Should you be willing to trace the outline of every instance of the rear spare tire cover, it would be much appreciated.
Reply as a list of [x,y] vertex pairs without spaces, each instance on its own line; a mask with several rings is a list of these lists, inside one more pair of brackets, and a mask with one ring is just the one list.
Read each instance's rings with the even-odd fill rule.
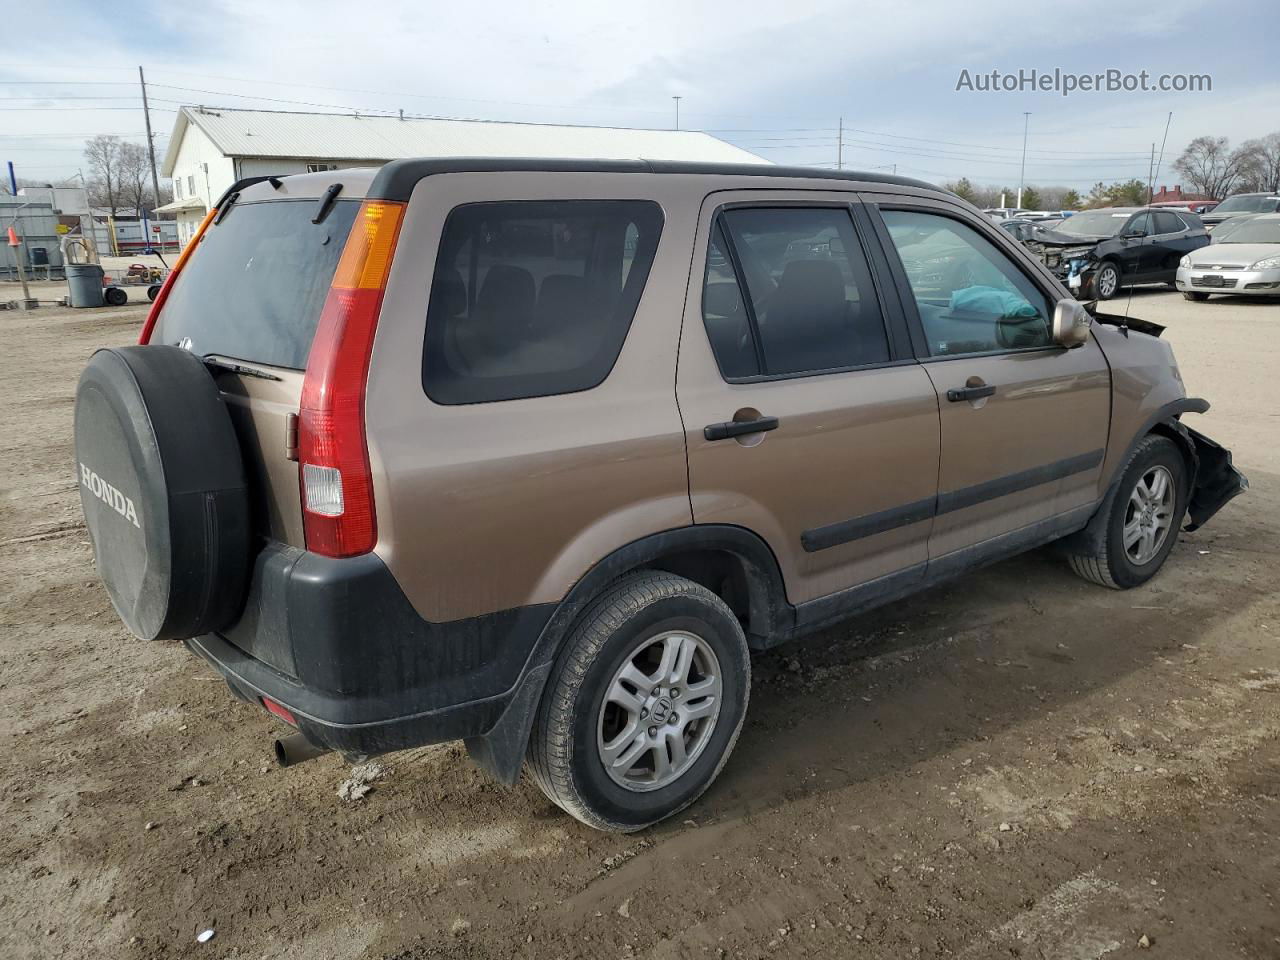
[[98,350],[92,357],[78,383],[75,408],[76,473],[86,522],[100,575],[118,613],[133,634],[145,639],[183,639],[226,628],[235,622],[244,603],[250,556],[249,502],[244,468],[234,428],[212,376],[198,357],[178,347],[150,345]]

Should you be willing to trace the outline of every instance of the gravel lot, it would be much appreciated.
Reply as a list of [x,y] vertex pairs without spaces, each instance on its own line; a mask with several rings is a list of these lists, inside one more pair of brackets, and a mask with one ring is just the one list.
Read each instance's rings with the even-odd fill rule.
[[125,634],[95,578],[72,475],[72,393],[81,366],[95,346],[133,341],[146,307],[0,313],[0,408],[7,412],[0,470],[0,957],[137,958],[720,957],[1199,958],[1280,958],[1280,401],[1280,304],[1227,299],[1190,304],[1174,293],[1141,291],[1132,298],[1132,314],[1167,324],[1190,391],[1214,402],[1208,415],[1187,420],[1230,447],[1253,487],[1203,530],[1183,537],[1159,578],[1135,592],[1111,592],[1080,582],[1048,551],[1010,561],[756,659],[750,714],[736,753],[718,784],[680,820],[634,837],[601,836],[560,814],[527,782],[511,790],[486,781],[453,745],[390,755],[363,800],[338,799],[350,771],[333,755],[285,772],[268,765],[275,724],[265,712],[231,701],[222,682],[178,645],[142,643]]

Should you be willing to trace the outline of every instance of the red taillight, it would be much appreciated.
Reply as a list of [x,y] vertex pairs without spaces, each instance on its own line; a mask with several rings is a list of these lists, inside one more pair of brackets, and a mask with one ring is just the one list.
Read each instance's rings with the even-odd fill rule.
[[404,209],[403,204],[365,200],[346,243],[320,317],[304,377],[298,423],[298,451],[306,549],[328,556],[341,558],[370,552],[376,543],[376,521],[364,415],[366,385],[375,331]]
[[184,266],[203,236],[206,230],[218,212],[217,207],[209,210],[196,232],[181,253],[165,280],[156,298],[153,302],[139,338],[139,344],[144,345],[148,344],[159,315],[177,275]]
[[283,720],[289,724],[296,727],[297,723],[292,713],[286,708],[280,704],[266,697],[262,697],[261,701],[265,709]]

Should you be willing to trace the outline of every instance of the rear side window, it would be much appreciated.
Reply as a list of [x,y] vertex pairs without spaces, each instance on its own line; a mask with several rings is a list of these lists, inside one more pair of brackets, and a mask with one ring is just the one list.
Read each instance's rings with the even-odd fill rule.
[[499,202],[464,205],[451,212],[445,226],[435,269],[427,315],[422,384],[429,398],[440,404],[464,404],[543,396],[586,390],[601,384],[615,363],[631,323],[652,264],[663,222],[660,206],[650,201],[570,201]]
[[209,226],[187,264],[176,278],[152,334],[151,343],[178,344],[189,340],[189,349],[200,356],[215,355],[283,368],[305,369],[314,333],[334,272],[359,207],[358,201],[338,201],[320,225],[311,223],[318,204],[311,200],[240,203],[230,208],[222,222]]
[[722,374],[727,380],[760,375],[783,376],[840,369],[888,361],[889,351],[883,318],[865,258],[846,208],[738,208],[721,214],[710,241],[703,299],[704,324]]
[[1182,220],[1176,215],[1170,212],[1161,211],[1154,214],[1155,224],[1155,232],[1158,234],[1167,234],[1180,232],[1186,228]]

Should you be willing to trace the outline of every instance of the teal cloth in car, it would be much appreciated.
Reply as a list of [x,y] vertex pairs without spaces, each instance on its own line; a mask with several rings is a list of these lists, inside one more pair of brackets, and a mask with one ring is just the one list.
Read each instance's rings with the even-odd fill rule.
[[950,302],[950,309],[954,311],[992,315],[1004,318],[1037,317],[1039,312],[1027,300],[1018,294],[992,287],[977,285],[953,291]]

